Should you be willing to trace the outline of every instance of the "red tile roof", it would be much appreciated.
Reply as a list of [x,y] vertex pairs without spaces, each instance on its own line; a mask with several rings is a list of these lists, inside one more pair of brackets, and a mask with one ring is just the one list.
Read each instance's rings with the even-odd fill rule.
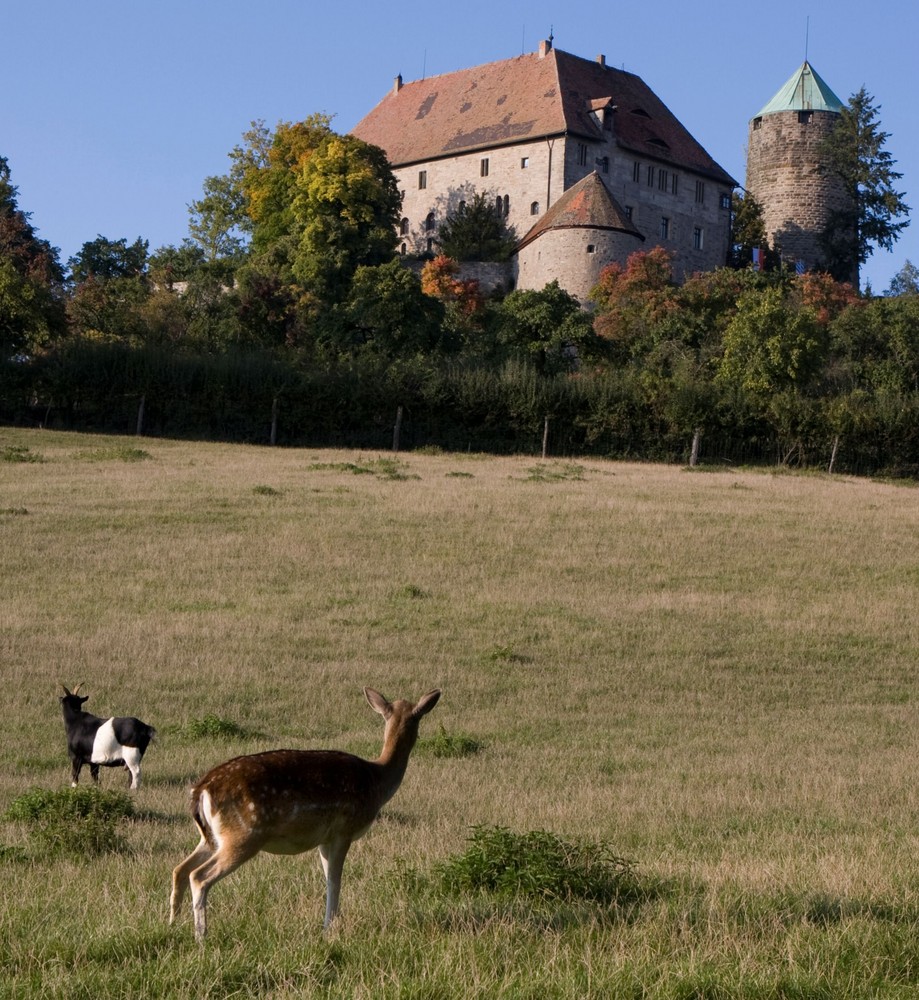
[[592,112],[609,100],[618,108],[613,117],[613,130],[618,145],[636,154],[692,170],[732,187],[737,184],[709,155],[637,75],[553,49],[544,56],[534,53],[405,84],[389,93],[353,130],[353,135],[383,148],[392,164],[397,167],[471,151],[567,133],[599,141],[603,134]]
[[589,228],[615,230],[634,235],[643,241],[644,237],[633,224],[606,186],[599,174],[594,171],[563,193],[545,214],[526,234],[518,245],[518,250],[532,241],[547,230],[566,228]]

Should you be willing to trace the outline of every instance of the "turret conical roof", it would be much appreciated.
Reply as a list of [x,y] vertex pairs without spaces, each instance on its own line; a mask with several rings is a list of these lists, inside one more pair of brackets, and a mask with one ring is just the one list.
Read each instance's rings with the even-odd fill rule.
[[843,103],[809,63],[805,61],[766,105],[758,113],[757,117],[780,112],[810,110],[829,111],[839,113],[843,107]]

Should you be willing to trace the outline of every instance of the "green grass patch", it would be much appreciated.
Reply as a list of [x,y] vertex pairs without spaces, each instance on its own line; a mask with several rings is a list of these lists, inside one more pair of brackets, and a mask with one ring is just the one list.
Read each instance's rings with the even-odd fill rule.
[[134,463],[152,460],[152,455],[144,449],[125,445],[123,446],[115,446],[77,451],[72,456],[76,461],[97,462],[116,461],[128,463]]
[[46,459],[41,455],[32,451],[29,447],[16,445],[0,446],[0,461],[12,463],[43,463]]
[[313,463],[308,467],[310,471],[330,471],[345,472],[356,475],[371,475],[379,479],[397,481],[415,480],[421,477],[409,472],[405,463],[395,458],[387,457],[380,457],[368,462],[357,462]]
[[462,733],[449,733],[441,723],[436,734],[432,737],[420,739],[417,746],[418,752],[438,758],[463,758],[476,755],[485,749],[485,743],[468,734]]
[[281,496],[281,491],[268,485],[256,485],[253,489],[254,494],[262,496]]
[[527,481],[540,482],[583,481],[585,477],[584,467],[575,463],[544,463],[527,468]]
[[484,892],[505,896],[521,896],[560,901],[584,900],[607,905],[619,902],[632,902],[647,897],[649,890],[638,876],[634,863],[616,854],[608,844],[602,841],[566,840],[550,832],[540,830],[519,834],[501,826],[477,826],[472,829],[466,850],[435,867],[435,876],[444,890],[455,893]]
[[186,723],[182,730],[182,734],[186,737],[193,740],[221,740],[244,739],[250,738],[253,734],[248,730],[233,721],[219,717],[215,714],[207,714],[202,717],[193,719]]
[[118,821],[135,816],[133,800],[125,793],[94,788],[72,788],[60,791],[33,789],[15,798],[4,814],[5,820],[26,823],[32,843],[39,855],[89,857],[125,852],[129,846],[117,829]]

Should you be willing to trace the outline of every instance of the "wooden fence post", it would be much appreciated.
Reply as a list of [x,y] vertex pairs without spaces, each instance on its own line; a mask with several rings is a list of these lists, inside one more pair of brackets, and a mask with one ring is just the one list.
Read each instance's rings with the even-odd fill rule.
[[145,404],[145,394],[142,394],[140,398],[137,415],[136,426],[136,430],[135,432],[136,436],[142,436],[143,432],[143,428]]
[[274,446],[276,442],[277,422],[279,405],[277,396],[274,396],[272,404],[270,439],[270,445]]
[[694,432],[689,463],[690,467],[694,467],[698,464],[701,440],[702,430],[701,428],[696,428]]
[[837,434],[834,438],[832,450],[828,470],[828,474],[833,474],[839,443],[839,435]]
[[397,409],[396,417],[393,434],[393,439],[392,452],[398,452],[400,447],[400,442],[401,428],[403,417],[403,408],[400,404]]
[[549,430],[549,416],[547,415],[544,420],[544,425],[542,445],[542,459],[547,458]]

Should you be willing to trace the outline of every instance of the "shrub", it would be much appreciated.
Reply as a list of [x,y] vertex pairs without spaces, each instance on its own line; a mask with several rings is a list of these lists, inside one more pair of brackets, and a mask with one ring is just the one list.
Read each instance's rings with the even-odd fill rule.
[[446,890],[456,893],[481,891],[506,896],[523,896],[561,901],[584,900],[604,904],[635,901],[647,894],[638,880],[633,863],[616,855],[605,842],[566,841],[552,833],[543,831],[516,834],[505,828],[476,826],[468,840],[468,850],[438,866],[435,873]]
[[248,731],[231,720],[222,719],[214,714],[208,714],[201,718],[190,720],[185,727],[185,734],[194,739],[222,739],[227,740],[237,738],[244,738],[250,735]]
[[43,855],[68,855],[91,857],[126,851],[128,846],[115,827],[120,819],[134,817],[134,803],[126,793],[92,788],[75,788],[62,791],[33,789],[15,799],[4,815],[5,819],[27,823],[32,842]]
[[439,758],[460,758],[474,755],[485,749],[485,744],[470,735],[461,733],[448,734],[445,728],[441,723],[438,733],[433,737],[420,740],[418,746],[419,752]]

